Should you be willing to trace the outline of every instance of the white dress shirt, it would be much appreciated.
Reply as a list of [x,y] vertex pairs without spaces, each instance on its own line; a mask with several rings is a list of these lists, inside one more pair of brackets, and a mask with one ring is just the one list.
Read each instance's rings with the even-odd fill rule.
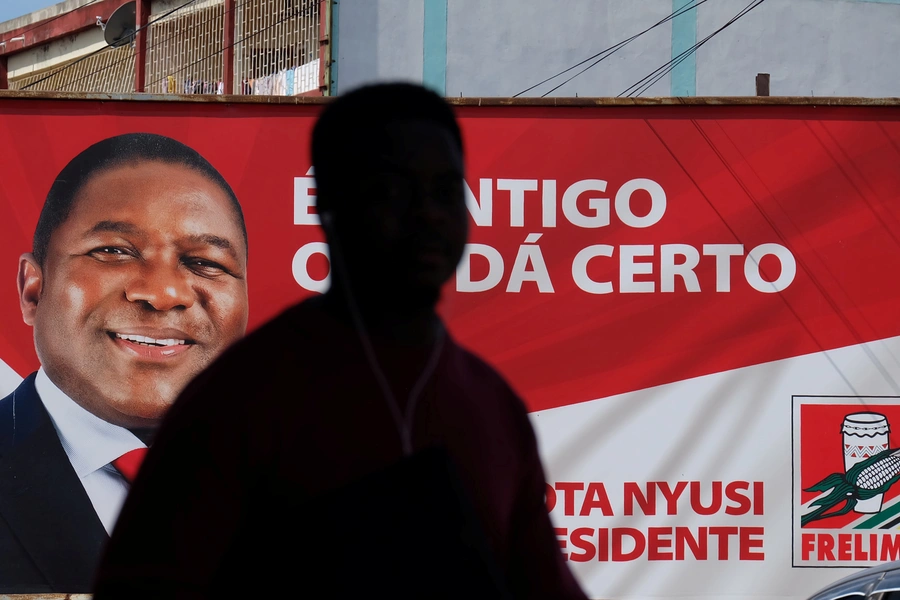
[[122,475],[111,465],[112,461],[129,451],[147,446],[127,429],[109,423],[92,414],[70,398],[55,385],[41,368],[37,373],[35,384],[39,396],[49,414],[61,443],[95,510],[107,533],[111,533],[129,489],[129,485]]

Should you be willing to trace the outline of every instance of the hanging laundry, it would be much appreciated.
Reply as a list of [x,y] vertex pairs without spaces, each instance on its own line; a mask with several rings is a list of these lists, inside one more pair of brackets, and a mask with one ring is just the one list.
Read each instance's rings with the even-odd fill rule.
[[292,68],[286,71],[285,74],[286,85],[285,94],[289,96],[294,95],[294,69]]
[[301,66],[294,69],[294,95],[301,94],[306,91],[303,87],[303,67]]
[[272,95],[282,96],[286,95],[286,80],[284,71],[280,71],[272,77],[272,89],[270,93]]

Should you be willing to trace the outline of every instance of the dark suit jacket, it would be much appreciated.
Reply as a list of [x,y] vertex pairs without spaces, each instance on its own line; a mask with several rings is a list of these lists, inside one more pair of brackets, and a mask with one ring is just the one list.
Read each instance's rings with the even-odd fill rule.
[[0,401],[0,593],[26,593],[49,592],[82,593],[90,591],[97,563],[108,536],[67,457],[47,412],[37,393],[33,373],[10,395]]

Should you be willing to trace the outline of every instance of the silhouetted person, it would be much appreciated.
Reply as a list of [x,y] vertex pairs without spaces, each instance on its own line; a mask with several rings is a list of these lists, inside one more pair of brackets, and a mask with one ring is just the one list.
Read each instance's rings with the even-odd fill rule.
[[312,152],[318,188],[318,207],[331,249],[331,287],[327,293],[293,307],[234,346],[186,388],[165,421],[119,520],[99,575],[95,599],[228,596],[243,593],[261,597],[276,590],[317,598],[584,598],[561,556],[545,505],[545,481],[532,428],[522,402],[494,370],[451,340],[434,308],[442,286],[452,275],[465,247],[468,219],[463,193],[462,137],[450,107],[435,94],[413,85],[395,84],[366,87],[339,98],[325,109],[313,132]]

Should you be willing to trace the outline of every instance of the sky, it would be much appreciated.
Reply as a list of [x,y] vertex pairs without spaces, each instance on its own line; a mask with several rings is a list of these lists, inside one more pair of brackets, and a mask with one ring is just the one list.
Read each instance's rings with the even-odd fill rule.
[[0,22],[6,21],[58,3],[63,0],[0,0]]

